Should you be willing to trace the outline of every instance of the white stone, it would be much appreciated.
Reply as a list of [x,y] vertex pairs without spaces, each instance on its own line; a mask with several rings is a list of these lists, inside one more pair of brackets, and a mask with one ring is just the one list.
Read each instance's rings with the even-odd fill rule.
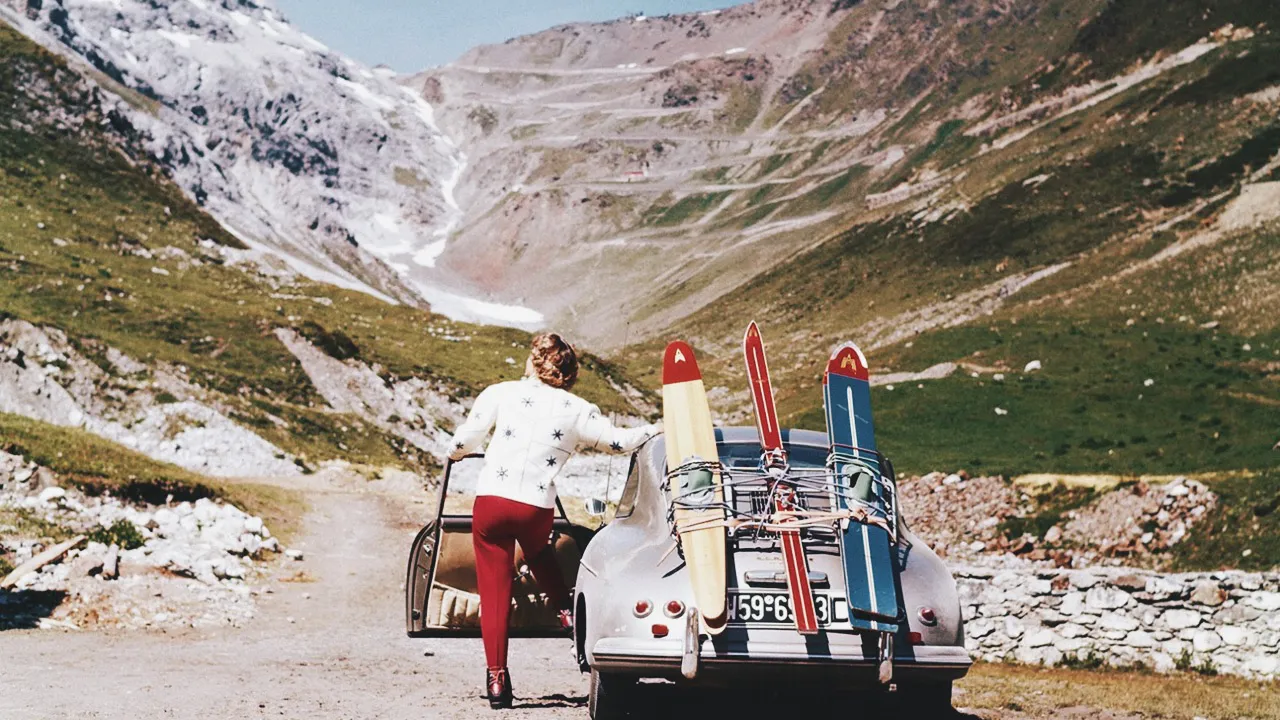
[[1211,630],[1197,630],[1192,638],[1193,646],[1196,652],[1203,653],[1209,652],[1223,646],[1222,638],[1215,632]]
[[1176,669],[1176,663],[1173,657],[1163,652],[1152,652],[1150,657],[1153,669],[1156,673],[1166,674],[1172,672]]
[[1010,638],[1017,638],[1023,635],[1025,629],[1019,620],[1013,617],[1006,617],[1004,621],[1004,634]]
[[1267,612],[1280,610],[1280,592],[1275,592],[1257,591],[1244,598],[1243,602],[1249,606]]
[[1036,371],[1042,369],[1042,364],[1040,360],[1033,360],[1024,365],[1024,373],[1028,373]]
[[1245,662],[1244,666],[1246,670],[1253,674],[1265,677],[1271,677],[1280,672],[1280,658],[1274,655],[1256,655]]
[[1053,644],[1058,638],[1054,632],[1047,628],[1042,628],[1029,634],[1023,641],[1023,646],[1035,648]]
[[1172,598],[1180,596],[1184,591],[1184,586],[1181,582],[1171,579],[1159,576],[1153,576],[1148,579],[1144,588],[1147,593],[1160,600]]
[[1115,613],[1103,613],[1099,620],[1099,626],[1105,629],[1122,631],[1127,632],[1136,630],[1141,626],[1138,621],[1126,616]]
[[1084,594],[1077,592],[1069,592],[1063,596],[1062,600],[1057,611],[1063,615],[1070,616],[1078,615],[1083,610],[1084,604]]
[[1127,635],[1125,639],[1125,644],[1134,647],[1147,648],[1156,647],[1157,643],[1148,632],[1141,630],[1135,630]]
[[1077,623],[1065,623],[1055,630],[1063,637],[1072,639],[1082,637],[1088,635],[1088,630]]
[[1241,646],[1246,644],[1252,633],[1247,628],[1236,626],[1227,625],[1216,628],[1216,630],[1226,645],[1233,646]]
[[1014,653],[1015,659],[1021,663],[1031,665],[1043,665],[1050,666],[1058,664],[1062,658],[1062,653],[1049,645],[1043,647],[1019,647]]
[[982,638],[989,634],[995,629],[994,625],[991,621],[983,619],[979,619],[965,624],[965,632],[968,638]]
[[1197,612],[1193,610],[1179,609],[1171,609],[1164,612],[1162,617],[1166,625],[1173,630],[1180,630],[1199,626],[1202,620],[1202,616]]
[[1102,586],[1104,587],[1092,587],[1086,594],[1085,601],[1087,606],[1104,610],[1121,608],[1130,603],[1131,599],[1127,593],[1120,589]]
[[1092,647],[1092,643],[1088,640],[1083,638],[1063,638],[1058,640],[1054,643],[1054,647],[1065,654],[1071,655],[1076,653],[1080,650],[1085,648]]
[[40,502],[46,504],[55,502],[66,497],[66,492],[63,488],[55,486],[51,486],[42,490],[38,497]]
[[1101,578],[1088,571],[1072,572],[1069,577],[1072,586],[1084,590],[1091,588],[1101,582]]

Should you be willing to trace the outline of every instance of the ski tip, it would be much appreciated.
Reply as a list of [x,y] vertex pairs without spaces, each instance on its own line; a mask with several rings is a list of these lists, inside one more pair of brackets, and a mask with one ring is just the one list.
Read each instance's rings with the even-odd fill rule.
[[744,343],[750,342],[754,339],[762,343],[762,341],[758,325],[754,320],[749,323],[746,329],[744,336]]
[[869,369],[864,354],[853,342],[846,342],[837,348],[831,355],[827,368],[827,374],[854,378],[869,381]]
[[693,351],[690,345],[683,341],[674,341],[669,344],[664,352],[662,379],[664,385],[701,380],[701,374]]

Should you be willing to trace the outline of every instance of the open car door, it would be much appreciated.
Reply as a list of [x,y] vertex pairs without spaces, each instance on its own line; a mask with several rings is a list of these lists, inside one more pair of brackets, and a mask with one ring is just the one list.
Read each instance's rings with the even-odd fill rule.
[[[433,518],[419,531],[411,547],[406,585],[406,611],[407,633],[411,637],[478,636],[480,607],[472,535],[472,510],[475,482],[482,464],[483,455],[472,455],[458,461],[450,461],[446,466]],[[513,591],[515,603],[511,618],[511,635],[518,637],[562,637],[564,633],[558,621],[556,610],[539,591],[517,545]],[[568,523],[563,507],[557,498],[558,515],[553,524],[552,541],[567,585],[575,585],[581,554],[596,531]]]

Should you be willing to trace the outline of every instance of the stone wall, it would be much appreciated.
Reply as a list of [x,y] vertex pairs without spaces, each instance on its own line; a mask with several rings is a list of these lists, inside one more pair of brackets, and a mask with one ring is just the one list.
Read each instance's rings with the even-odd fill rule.
[[1162,672],[1189,669],[1271,679],[1280,679],[1280,572],[1260,574],[1231,571],[1210,573],[1164,574],[1113,568],[1078,570],[1036,569],[998,570],[973,567],[954,568],[965,619],[966,645],[975,659],[1051,665],[1077,660],[1121,667],[1140,665]]

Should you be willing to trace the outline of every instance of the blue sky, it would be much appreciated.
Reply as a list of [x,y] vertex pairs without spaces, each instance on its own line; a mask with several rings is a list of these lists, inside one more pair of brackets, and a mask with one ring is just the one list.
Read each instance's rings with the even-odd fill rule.
[[572,21],[600,21],[638,13],[657,15],[727,7],[744,0],[359,0],[275,0],[278,7],[299,28],[333,48],[370,65],[386,64],[403,73],[451,62],[472,46],[497,42]]

